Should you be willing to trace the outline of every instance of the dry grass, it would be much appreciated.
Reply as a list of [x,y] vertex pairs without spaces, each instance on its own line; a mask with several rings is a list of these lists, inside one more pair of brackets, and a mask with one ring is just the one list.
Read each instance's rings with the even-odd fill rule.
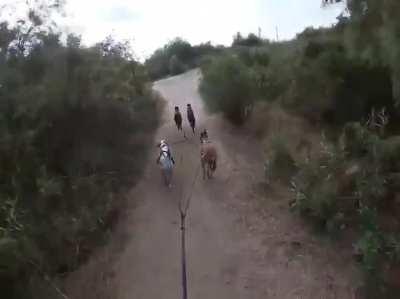
[[322,139],[320,132],[317,128],[311,126],[306,120],[301,117],[290,114],[282,109],[278,104],[258,103],[255,107],[252,117],[247,125],[257,136],[263,140],[263,145],[267,156],[271,154],[271,145],[275,137],[283,139],[291,155],[296,162],[300,162],[307,158],[317,155],[321,148],[320,144]]

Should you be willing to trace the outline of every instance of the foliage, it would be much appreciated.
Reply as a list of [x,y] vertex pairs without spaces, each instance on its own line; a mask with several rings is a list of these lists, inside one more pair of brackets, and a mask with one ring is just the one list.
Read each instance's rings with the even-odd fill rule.
[[[335,2],[345,2],[350,16],[348,17],[340,16],[339,21],[339,26],[345,25],[345,40],[352,56],[368,61],[372,64],[386,67],[390,69],[393,89],[393,95],[397,105],[400,99],[400,38],[398,34],[400,27],[400,23],[397,14],[400,9],[400,3],[395,0],[382,1],[370,0],[338,0]],[[325,1],[327,5],[330,1]]]
[[342,170],[345,166],[344,156],[337,147],[330,145],[324,140],[322,144],[322,149],[318,159],[305,160],[303,163],[299,163],[299,171],[294,178],[292,182],[292,189],[294,193],[294,200],[292,207],[298,210],[304,215],[308,216],[319,226],[328,229],[335,229],[331,226],[335,224],[339,225],[338,221],[343,218],[343,211],[339,209],[337,199],[340,186],[339,187],[337,178],[341,175]]
[[253,33],[249,33],[247,37],[243,38],[240,32],[238,32],[234,37],[233,39],[232,46],[243,46],[250,47],[259,46],[263,44],[263,40],[259,37],[258,37]]
[[356,244],[357,251],[361,258],[361,263],[367,274],[384,283],[385,272],[382,267],[386,262],[393,263],[398,263],[398,242],[395,236],[400,230],[400,224],[394,220],[398,215],[396,204],[396,195],[400,191],[397,181],[396,173],[400,171],[399,165],[391,162],[398,158],[398,144],[397,139],[385,138],[380,129],[382,123],[388,124],[384,116],[384,110],[379,113],[372,112],[369,119],[365,124],[351,123],[345,126],[341,138],[334,144],[327,142],[319,156],[299,165],[300,170],[292,182],[294,197],[293,208],[309,219],[325,231],[336,232],[347,228],[359,232],[359,238]]
[[237,48],[238,55],[240,58],[247,66],[252,67],[259,66],[266,67],[269,65],[270,61],[269,52],[262,48],[257,48],[239,47],[241,48]]
[[254,85],[252,75],[248,67],[236,57],[227,55],[220,57],[214,59],[209,65],[202,68],[203,74],[203,79],[200,85],[200,91],[210,111],[215,112],[221,112],[231,121],[236,124],[242,124],[246,117],[246,109],[254,100]]
[[170,58],[169,65],[169,73],[172,75],[177,75],[182,73],[186,70],[186,66],[182,63],[176,55],[174,55]]
[[[60,42],[60,36],[53,32],[46,32],[35,27],[27,33],[24,28],[18,26],[12,29],[5,23],[0,23],[0,29],[0,246],[0,287],[5,298],[28,298],[32,277],[44,273],[51,276],[73,270],[87,258],[93,248],[103,237],[111,222],[110,216],[121,200],[118,192],[130,187],[142,170],[145,155],[158,121],[157,99],[147,87],[147,79],[144,67],[132,59],[129,45],[117,42],[110,37],[92,48],[80,47],[80,38],[70,35],[65,46]],[[35,21],[32,26],[42,26],[43,22]],[[24,39],[21,47],[21,35]]]
[[372,108],[379,109],[386,107],[389,117],[396,117],[398,113],[393,96],[394,84],[391,68],[388,64],[380,63],[372,63],[362,55],[354,56],[346,41],[347,31],[351,26],[344,22],[331,29],[319,29],[307,28],[293,40],[279,43],[264,41],[260,44],[254,45],[239,45],[235,41],[243,39],[239,33],[234,39],[234,47],[224,52],[226,56],[233,55],[239,58],[235,61],[248,67],[254,82],[253,91],[256,100],[273,101],[278,101],[286,108],[293,112],[303,116],[314,123],[324,123],[340,127],[347,122],[359,121],[367,117]]
[[165,77],[169,75],[176,75],[182,73],[187,70],[199,66],[202,57],[212,54],[216,54],[220,51],[219,48],[213,47],[210,42],[194,46],[180,38],[175,38],[175,39],[166,44],[163,48],[158,49],[153,53],[151,57],[146,60],[145,64],[148,70],[150,78],[154,80]]
[[289,150],[288,146],[282,136],[276,135],[273,139],[271,143],[271,152],[268,160],[266,164],[265,171],[266,176],[270,179],[286,181],[290,181],[292,175],[294,175],[297,168],[296,164]]
[[[320,152],[303,161],[296,161],[292,186],[294,194],[293,208],[323,230],[336,233],[348,229],[358,232],[358,238],[355,242],[365,272],[376,281],[383,282],[387,286],[388,265],[398,265],[398,234],[400,230],[398,200],[400,188],[399,178],[400,166],[399,159],[400,147],[398,113],[400,94],[400,58],[399,17],[400,5],[398,1],[353,0],[347,1],[347,12],[339,16],[337,25],[330,28],[307,28],[293,40],[282,42],[257,41],[254,35],[246,39],[239,33],[235,37],[231,48],[225,51],[225,55],[204,65],[202,89],[207,105],[218,111],[229,111],[235,102],[220,104],[223,98],[231,98],[232,91],[252,94],[252,101],[273,101],[297,117],[302,116],[317,128],[321,126],[329,133],[330,139],[323,138]],[[274,139],[270,146],[275,154],[270,155],[267,166],[268,176],[285,170],[285,163],[279,166],[279,161],[291,162],[290,150]],[[232,71],[243,70],[253,83],[248,92],[248,85],[241,86],[224,72],[222,61],[228,61]],[[270,124],[268,112],[258,111],[257,121],[265,126]],[[380,293],[373,298],[384,298],[387,294]],[[341,2],[328,0],[324,3]]]
[[395,0],[382,1],[368,0],[353,0],[348,2],[348,8],[351,16],[349,24],[346,34],[346,40],[351,50],[352,55],[360,56],[373,64],[387,66],[391,71],[391,75],[393,86],[393,93],[394,97],[398,102],[400,98],[400,38],[398,33],[400,29],[400,22],[398,16],[398,12],[400,9],[400,3]]
[[[203,77],[200,89],[207,105],[212,111],[223,112],[233,123],[241,123],[246,119],[229,116],[228,111],[245,109],[243,98],[252,100],[246,103],[251,105],[256,101],[275,102],[294,114],[302,116],[313,124],[327,128],[331,139],[323,138],[320,152],[303,161],[292,161],[289,148],[279,140],[273,139],[266,169],[267,177],[274,178],[290,177],[294,174],[292,185],[294,196],[292,207],[325,231],[337,233],[347,229],[358,231],[358,240],[355,242],[365,273],[387,286],[385,275],[389,272],[383,265],[399,265],[398,254],[398,234],[400,230],[398,200],[400,188],[399,179],[400,166],[399,162],[400,144],[398,133],[398,105],[400,97],[400,47],[399,30],[400,22],[397,14],[400,9],[398,1],[353,0],[347,2],[349,15],[343,14],[339,16],[337,25],[331,28],[307,28],[292,40],[278,43],[259,40],[253,35],[246,39],[239,32],[235,37],[230,49],[225,50],[224,55],[207,62],[202,68]],[[257,121],[265,125],[269,124],[267,111],[257,114]],[[246,73],[239,83],[238,77]],[[240,101],[234,94],[243,96]],[[375,298],[387,296],[381,294]]]

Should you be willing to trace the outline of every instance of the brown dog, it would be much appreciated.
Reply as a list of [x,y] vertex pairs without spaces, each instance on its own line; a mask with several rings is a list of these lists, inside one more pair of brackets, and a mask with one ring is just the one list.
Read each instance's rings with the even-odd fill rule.
[[211,178],[217,167],[217,152],[215,147],[208,138],[208,134],[206,130],[204,130],[200,135],[201,149],[201,163],[203,170],[203,179],[207,178]]

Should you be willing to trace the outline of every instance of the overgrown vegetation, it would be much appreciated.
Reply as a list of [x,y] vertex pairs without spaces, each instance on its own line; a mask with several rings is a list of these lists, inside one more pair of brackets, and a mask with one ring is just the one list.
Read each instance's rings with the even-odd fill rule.
[[276,134],[271,141],[271,148],[270,159],[267,160],[265,167],[265,174],[268,180],[279,180],[285,182],[292,177],[296,171],[296,164],[290,152],[288,145],[282,137]]
[[258,46],[262,45],[263,42],[261,38],[252,33],[248,34],[248,36],[247,37],[243,37],[239,31],[235,36],[234,36],[232,45],[235,46],[247,46],[251,47],[254,46]]
[[116,42],[111,37],[95,46],[88,48],[81,46],[79,37],[69,35],[66,44],[61,43],[59,34],[43,12],[53,10],[54,4],[46,2],[46,9],[36,10],[30,7],[27,18],[20,20],[16,26],[0,22],[0,240],[0,286],[2,298],[29,298],[36,283],[73,270],[86,259],[96,245],[100,244],[114,219],[118,207],[123,202],[119,192],[130,187],[141,173],[145,156],[159,117],[157,96],[148,89],[145,68],[131,58],[129,44]]
[[253,95],[254,88],[251,74],[249,69],[241,60],[236,57],[231,57],[223,57],[214,62],[211,67],[203,67],[203,72],[204,78],[201,83],[200,89],[209,109],[216,112],[222,111],[228,119],[235,123],[240,124],[245,120],[245,110],[253,101]]
[[145,63],[149,75],[152,80],[156,80],[171,75],[178,75],[188,70],[199,66],[202,61],[209,55],[215,55],[222,51],[223,47],[213,47],[210,42],[194,46],[193,46],[188,42],[180,38],[175,38],[163,47],[155,51],[150,58],[147,59]]
[[[355,252],[360,259],[362,265],[369,277],[384,283],[394,283],[388,278],[397,271],[399,260],[399,242],[398,233],[400,229],[398,201],[398,195],[400,191],[398,183],[400,143],[397,137],[385,137],[383,130],[386,119],[384,112],[377,114],[372,114],[367,124],[353,123],[348,123],[343,129],[340,142],[334,143],[325,142],[321,152],[310,160],[298,164],[300,169],[293,179],[292,188],[295,197],[292,207],[311,220],[322,230],[335,234],[344,230],[351,230],[357,232],[359,239],[355,241]],[[382,289],[381,297],[388,290]]]
[[392,117],[396,112],[394,108],[395,102],[393,98],[391,72],[387,66],[373,64],[360,58],[351,58],[349,52],[344,44],[342,29],[335,28],[319,30],[307,29],[294,40],[289,42],[275,43],[264,41],[262,45],[251,47],[237,46],[225,52],[225,57],[218,56],[209,63],[203,66],[204,83],[201,89],[208,103],[220,101],[220,95],[230,98],[233,90],[237,89],[237,78],[232,75],[225,79],[224,87],[219,94],[212,95],[212,89],[217,88],[221,81],[212,82],[213,78],[226,77],[226,71],[221,67],[222,61],[231,61],[232,69],[241,67],[241,73],[248,73],[253,83],[252,93],[247,92],[241,101],[232,101],[231,105],[220,106],[218,111],[226,113],[234,104],[238,110],[242,109],[247,103],[257,101],[279,102],[289,110],[303,116],[313,122],[323,122],[331,125],[340,126],[349,121],[356,121],[366,116],[374,106],[377,110],[385,106]]
[[[389,287],[400,286],[398,276],[400,264],[398,259],[400,226],[398,219],[400,215],[398,196],[399,192],[399,136],[398,107],[400,96],[400,36],[399,1],[354,0],[347,1],[348,11],[339,17],[337,25],[331,28],[308,28],[291,41],[275,42],[260,39],[253,34],[246,39],[239,35],[235,36],[232,47],[202,66],[203,78],[200,89],[210,110],[222,113],[235,124],[245,123],[244,113],[236,113],[233,118],[230,111],[248,112],[247,105],[254,106],[251,125],[259,132],[270,133],[266,172],[268,179],[278,179],[282,182],[291,182],[294,196],[292,207],[324,231],[337,234],[348,231],[355,232],[354,244],[356,253],[370,281],[365,285],[371,288],[367,293],[372,298],[399,298],[389,293]],[[284,108],[288,115],[305,118],[316,132],[320,131],[320,142],[301,141],[298,145],[290,139],[306,139],[308,132],[303,132],[304,138],[295,138],[279,128],[286,126],[281,123],[273,133],[270,127],[262,131],[261,126],[271,126],[271,111],[266,106]],[[307,155],[299,157],[297,151],[305,144]]]

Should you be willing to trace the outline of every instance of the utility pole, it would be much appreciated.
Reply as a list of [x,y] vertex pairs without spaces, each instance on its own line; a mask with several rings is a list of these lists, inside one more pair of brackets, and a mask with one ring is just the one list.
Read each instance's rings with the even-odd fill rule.
[[278,26],[276,26],[276,41],[279,41],[278,28]]
[[258,27],[258,36],[260,40],[261,38],[261,29],[262,28]]

